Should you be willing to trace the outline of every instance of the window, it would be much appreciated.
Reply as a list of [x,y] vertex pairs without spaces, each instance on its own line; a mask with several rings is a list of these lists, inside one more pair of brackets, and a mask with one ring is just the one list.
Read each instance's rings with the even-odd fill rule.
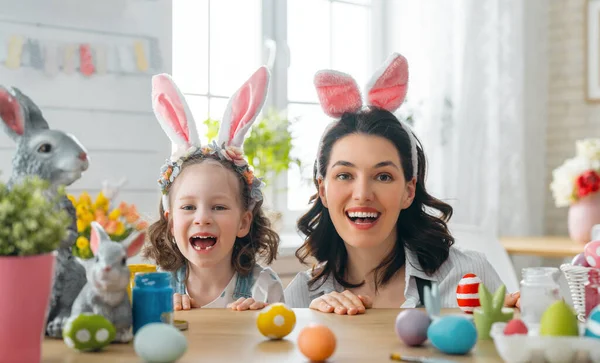
[[229,98],[254,70],[262,64],[261,0],[173,0],[173,78],[183,93],[197,122],[210,118],[221,119]]
[[272,56],[269,52],[275,50],[276,60],[271,69],[272,73],[270,96],[265,106],[287,111],[287,116],[293,123],[292,129],[294,140],[293,154],[302,160],[304,167],[302,171],[294,167],[274,181],[271,205],[283,214],[284,233],[292,231],[296,220],[308,207],[308,199],[314,192],[312,181],[312,166],[315,158],[320,135],[331,120],[321,111],[312,82],[316,70],[330,68],[352,74],[360,86],[365,85],[376,64],[383,61],[381,39],[373,40],[383,27],[379,0],[179,0],[173,2],[173,76],[185,95],[196,118],[203,117],[220,118],[228,98],[248,75]]

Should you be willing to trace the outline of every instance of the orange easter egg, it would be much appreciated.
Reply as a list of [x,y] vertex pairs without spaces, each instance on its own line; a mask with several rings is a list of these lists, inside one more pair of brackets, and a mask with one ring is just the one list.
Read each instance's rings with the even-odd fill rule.
[[313,361],[323,361],[329,358],[334,353],[336,346],[336,338],[333,332],[327,327],[323,325],[313,323],[302,329],[298,337],[297,344],[300,351],[309,359]]

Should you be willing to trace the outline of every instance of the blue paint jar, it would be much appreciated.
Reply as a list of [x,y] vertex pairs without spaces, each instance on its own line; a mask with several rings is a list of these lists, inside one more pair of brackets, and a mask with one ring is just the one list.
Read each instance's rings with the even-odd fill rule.
[[132,291],[133,329],[133,334],[146,324],[159,322],[173,325],[173,290],[170,284],[170,272],[152,272],[150,273],[140,273],[135,275],[135,285]]

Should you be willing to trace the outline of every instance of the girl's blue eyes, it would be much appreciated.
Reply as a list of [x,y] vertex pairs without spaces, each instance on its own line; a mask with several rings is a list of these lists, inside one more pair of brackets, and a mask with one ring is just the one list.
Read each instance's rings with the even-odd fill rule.
[[[228,210],[226,206],[219,205],[211,207],[214,210],[220,211],[224,210]],[[180,208],[183,210],[188,210],[188,211],[197,209],[196,208],[196,207],[192,205],[185,205]]]

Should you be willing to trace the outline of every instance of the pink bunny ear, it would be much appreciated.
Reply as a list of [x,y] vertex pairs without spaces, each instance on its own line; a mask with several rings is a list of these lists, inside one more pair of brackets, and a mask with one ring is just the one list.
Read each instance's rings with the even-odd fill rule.
[[126,240],[122,242],[127,252],[127,256],[130,257],[137,255],[143,246],[145,241],[145,232],[134,232],[129,236],[128,236]]
[[0,86],[0,118],[4,124],[13,139],[23,135],[25,131],[25,121],[22,109],[16,97],[11,94],[8,90]]
[[389,111],[393,112],[401,105],[405,98],[407,92],[408,80],[408,66],[406,58],[399,54],[393,53],[384,64],[374,75],[368,84],[367,89],[367,99],[368,105],[376,106]]
[[218,144],[221,145],[224,143],[229,146],[242,147],[246,133],[260,112],[263,106],[267,96],[270,78],[270,73],[266,66],[262,66],[244,83],[230,99],[227,106],[219,129]]
[[95,222],[91,222],[90,243],[90,247],[94,255],[96,255],[100,245],[102,241],[109,238],[109,237],[104,230],[102,226],[98,223],[94,221]]
[[341,72],[330,70],[323,70],[316,73],[314,82],[322,109],[328,115],[334,118],[339,118],[346,112],[354,112],[360,109],[363,105],[360,92],[355,80],[349,75]]
[[165,132],[172,142],[174,152],[186,149],[191,145],[200,145],[196,127],[193,117],[184,97],[172,79],[168,74],[159,74],[152,77],[152,99],[153,109],[157,119]]

